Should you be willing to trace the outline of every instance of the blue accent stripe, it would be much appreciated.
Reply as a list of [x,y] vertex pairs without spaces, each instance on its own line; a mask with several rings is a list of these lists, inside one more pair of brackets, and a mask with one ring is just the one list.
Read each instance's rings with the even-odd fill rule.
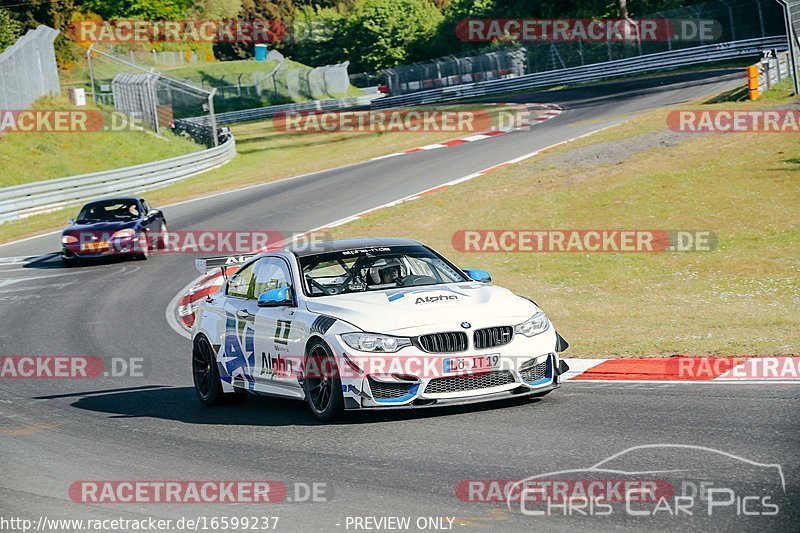
[[546,374],[544,378],[535,381],[529,382],[524,382],[528,385],[539,385],[547,383],[551,381],[553,377],[553,357],[549,354],[547,360]]
[[375,402],[382,403],[398,403],[407,401],[411,399],[417,395],[419,384],[413,384],[410,389],[408,393],[402,397],[396,398],[383,399],[373,398]]

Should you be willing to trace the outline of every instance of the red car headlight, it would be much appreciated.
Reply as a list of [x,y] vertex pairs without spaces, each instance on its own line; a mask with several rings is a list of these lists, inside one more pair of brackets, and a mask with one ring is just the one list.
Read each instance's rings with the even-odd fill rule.
[[78,238],[72,235],[63,235],[61,239],[62,244],[74,244],[78,242]]
[[111,239],[119,239],[130,238],[134,237],[135,233],[136,232],[132,229],[124,229],[116,232],[112,235]]

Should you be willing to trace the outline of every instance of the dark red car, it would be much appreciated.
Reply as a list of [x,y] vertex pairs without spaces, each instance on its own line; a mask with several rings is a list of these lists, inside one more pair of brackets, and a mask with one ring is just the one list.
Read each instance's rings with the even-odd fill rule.
[[86,204],[80,211],[76,219],[68,219],[70,225],[61,233],[62,259],[66,266],[73,266],[81,260],[123,255],[139,259],[147,259],[151,249],[163,246],[167,233],[167,226],[163,212],[159,209],[150,208],[143,198],[137,195],[99,200]]

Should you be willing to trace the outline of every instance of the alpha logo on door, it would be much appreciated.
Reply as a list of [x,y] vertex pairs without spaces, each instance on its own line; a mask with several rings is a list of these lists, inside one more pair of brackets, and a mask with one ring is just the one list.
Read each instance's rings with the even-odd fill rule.
[[292,360],[277,354],[275,356],[262,352],[261,357],[262,361],[260,374],[275,377],[289,377],[293,375],[293,367]]

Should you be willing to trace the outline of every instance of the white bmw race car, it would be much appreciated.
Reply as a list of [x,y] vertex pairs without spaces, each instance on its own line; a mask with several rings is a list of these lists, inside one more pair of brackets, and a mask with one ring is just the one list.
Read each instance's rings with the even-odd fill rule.
[[[238,271],[227,278],[218,292],[208,297],[199,307],[193,329],[193,372],[195,388],[200,401],[208,405],[241,399],[248,393],[305,400],[316,417],[327,422],[346,410],[424,407],[493,400],[518,396],[543,396],[559,386],[559,376],[568,369],[559,354],[569,346],[534,302],[492,284],[487,271],[460,269],[424,244],[406,239],[367,238],[329,241],[320,245],[288,248],[239,259]],[[198,267],[203,271],[235,262],[235,258],[198,259]]]

